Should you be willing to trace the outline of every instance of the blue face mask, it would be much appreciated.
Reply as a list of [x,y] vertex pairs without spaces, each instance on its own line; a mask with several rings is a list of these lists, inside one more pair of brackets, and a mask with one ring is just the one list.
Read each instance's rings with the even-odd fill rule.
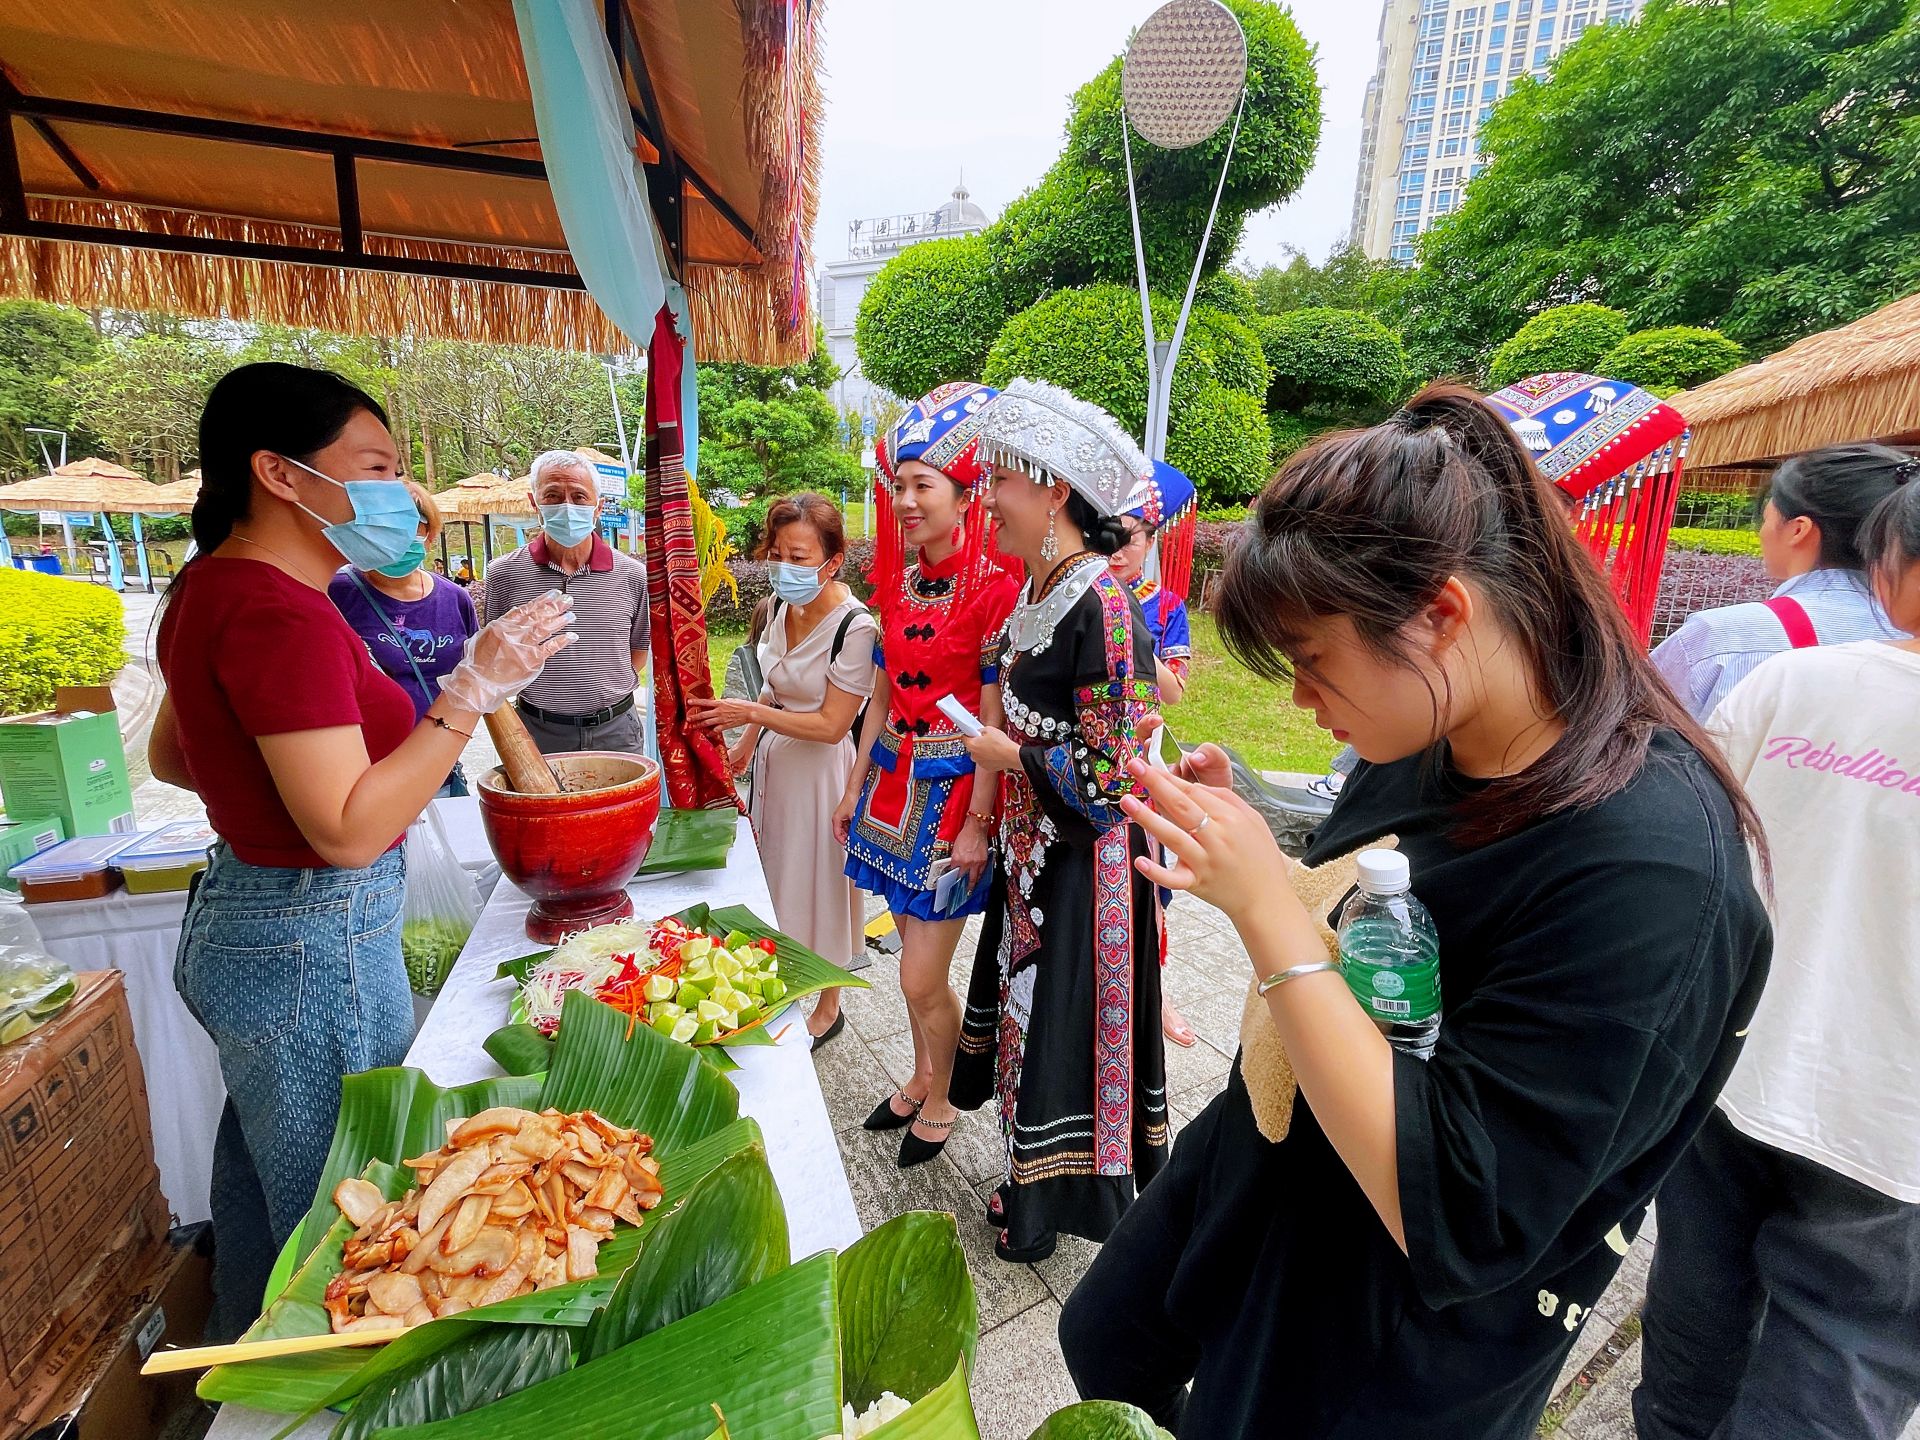
[[805,606],[820,594],[825,584],[820,574],[822,567],[809,567],[788,562],[774,561],[769,564],[769,579],[771,591],[781,600],[794,606]]
[[403,579],[416,571],[424,563],[426,554],[425,542],[416,536],[405,555],[391,564],[375,567],[378,573],[393,579]]
[[553,504],[538,506],[543,525],[543,530],[550,540],[563,548],[577,546],[592,536],[597,529],[598,507],[593,505]]
[[304,512],[322,522],[322,534],[350,564],[362,570],[376,570],[399,561],[417,541],[420,516],[406,484],[398,480],[369,480],[342,482],[288,455],[286,461],[346,491],[354,511],[350,521],[333,522],[295,501]]

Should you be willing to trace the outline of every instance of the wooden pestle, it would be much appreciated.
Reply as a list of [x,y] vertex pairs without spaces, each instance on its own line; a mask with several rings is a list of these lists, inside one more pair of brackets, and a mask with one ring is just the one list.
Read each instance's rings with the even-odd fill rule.
[[498,752],[510,788],[517,793],[546,795],[562,793],[562,785],[510,701],[485,716],[486,726]]

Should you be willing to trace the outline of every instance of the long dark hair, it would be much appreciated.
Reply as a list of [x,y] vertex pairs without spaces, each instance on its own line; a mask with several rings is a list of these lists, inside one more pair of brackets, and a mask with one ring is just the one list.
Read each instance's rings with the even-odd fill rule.
[[1825,447],[1789,458],[1775,470],[1761,505],[1770,500],[1783,519],[1810,518],[1820,533],[1820,566],[1863,571],[1868,566],[1858,536],[1868,516],[1896,490],[1911,460],[1904,452],[1884,445],[1857,443]]
[[304,461],[334,442],[355,414],[365,410],[387,425],[387,413],[373,398],[334,372],[277,362],[258,362],[235,367],[213,386],[202,412],[198,433],[202,483],[189,521],[197,554],[174,578],[162,603],[186,583],[198,560],[226,542],[238,521],[248,518],[252,504],[252,455],[262,450]]
[[[1470,577],[1522,649],[1542,700],[1565,724],[1564,733],[1533,766],[1474,791],[1456,811],[1456,836],[1464,845],[1485,843],[1542,816],[1594,804],[1620,791],[1640,772],[1656,729],[1678,730],[1700,751],[1729,796],[1745,834],[1764,849],[1758,818],[1721,753],[1667,689],[1634,637],[1599,568],[1574,540],[1564,510],[1509,427],[1470,388],[1430,385],[1383,425],[1328,436],[1294,455],[1267,486],[1224,565],[1216,611],[1226,647],[1252,669],[1272,679],[1290,680],[1306,622],[1344,614],[1372,654],[1412,668],[1405,628],[1430,605],[1451,576]],[[1447,700],[1435,694],[1435,714],[1444,714]]]
[[1885,579],[1894,579],[1902,569],[1920,560],[1920,456],[1903,456],[1894,471],[1895,489],[1878,504],[1860,527],[1856,539],[1867,570]]

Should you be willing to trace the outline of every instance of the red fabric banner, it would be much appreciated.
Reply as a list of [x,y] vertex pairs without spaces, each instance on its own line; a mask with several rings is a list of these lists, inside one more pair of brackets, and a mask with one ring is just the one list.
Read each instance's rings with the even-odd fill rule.
[[674,808],[704,808],[739,804],[719,736],[687,724],[687,701],[713,698],[708,642],[683,449],[681,395],[684,348],[667,307],[659,311],[649,350],[644,429],[646,482],[646,549],[652,641],[653,690],[657,734],[667,803]]

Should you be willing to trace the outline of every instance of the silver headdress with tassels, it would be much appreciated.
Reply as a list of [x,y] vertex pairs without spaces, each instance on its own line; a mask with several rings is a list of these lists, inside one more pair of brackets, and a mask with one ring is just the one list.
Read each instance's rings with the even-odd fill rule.
[[1003,466],[1023,472],[1040,484],[1067,483],[1103,516],[1120,515],[1139,502],[1151,479],[1152,467],[1142,451],[1107,411],[1050,384],[1023,378],[1014,380],[982,409],[976,454],[983,467]]

